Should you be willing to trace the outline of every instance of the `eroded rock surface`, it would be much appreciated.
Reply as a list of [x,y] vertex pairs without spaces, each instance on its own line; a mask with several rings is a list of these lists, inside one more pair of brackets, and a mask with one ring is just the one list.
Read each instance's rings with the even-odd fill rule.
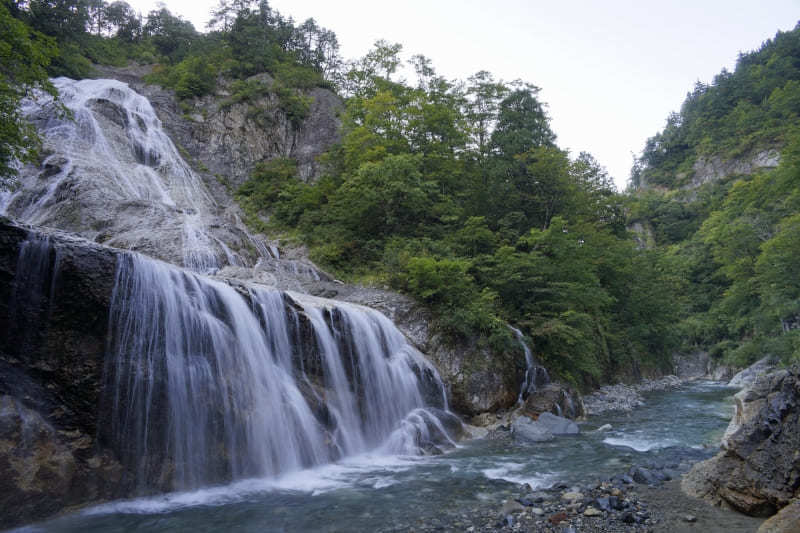
[[697,464],[683,480],[682,487],[690,495],[703,498],[718,504],[726,504],[741,512],[755,516],[770,516],[799,496],[800,489],[800,366],[759,377],[751,387],[737,394],[737,411],[724,442],[723,450],[710,460]]

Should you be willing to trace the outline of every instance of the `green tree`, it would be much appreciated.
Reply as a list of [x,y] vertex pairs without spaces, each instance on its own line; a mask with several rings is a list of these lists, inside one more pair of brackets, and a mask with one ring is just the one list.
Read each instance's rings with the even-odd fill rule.
[[54,41],[29,27],[23,21],[13,18],[3,2],[0,6],[0,189],[10,186],[16,173],[15,161],[30,161],[35,157],[38,140],[34,129],[24,120],[19,107],[20,101],[26,97],[37,97],[36,91],[41,90],[52,97],[56,97],[56,90],[48,80],[47,67],[58,52]]

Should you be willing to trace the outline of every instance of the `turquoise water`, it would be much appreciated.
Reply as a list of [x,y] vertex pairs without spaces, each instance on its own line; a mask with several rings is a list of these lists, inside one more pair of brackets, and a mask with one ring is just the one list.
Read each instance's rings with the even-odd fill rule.
[[[644,406],[630,413],[614,413],[593,417],[581,424],[581,434],[527,446],[504,441],[472,440],[446,455],[431,457],[408,457],[367,455],[269,480],[252,480],[185,493],[175,493],[151,498],[113,502],[24,528],[28,531],[63,532],[182,531],[190,532],[221,531],[239,532],[288,531],[398,531],[425,524],[451,525],[464,517],[465,510],[496,509],[507,498],[521,494],[519,483],[529,483],[533,488],[550,486],[556,483],[587,483],[624,472],[632,465],[651,461],[676,462],[690,450],[715,450],[733,412],[731,395],[737,391],[713,382],[695,382],[671,391],[650,394]],[[603,424],[612,424],[610,432],[592,432]]]

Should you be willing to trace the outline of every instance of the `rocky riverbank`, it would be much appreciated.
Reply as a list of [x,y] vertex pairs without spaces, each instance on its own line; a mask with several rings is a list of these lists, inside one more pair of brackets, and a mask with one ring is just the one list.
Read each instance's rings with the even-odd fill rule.
[[[658,532],[751,533],[757,529],[763,520],[735,513],[686,496],[680,491],[679,478],[698,460],[709,456],[707,451],[675,448],[668,458],[657,463],[649,462],[634,466],[626,471],[608,478],[584,484],[572,485],[557,483],[551,488],[534,490],[524,484],[500,506],[489,504],[472,509],[446,513],[441,518],[413,524],[413,531],[460,531],[475,532],[498,531],[520,531],[564,533],[593,532]],[[396,527],[382,531],[400,531]]]
[[630,411],[644,404],[643,394],[651,392],[667,390],[679,386],[684,380],[671,374],[655,380],[646,379],[639,383],[631,385],[623,384],[607,385],[592,393],[583,397],[583,402],[586,415],[594,415],[613,410]]
[[800,531],[800,415],[800,365],[759,376],[750,387],[744,389],[736,395],[736,412],[723,441],[722,450],[713,458],[696,465],[683,481],[682,487],[688,494],[721,505],[729,506],[748,515],[767,517],[774,515],[761,531],[790,533]]

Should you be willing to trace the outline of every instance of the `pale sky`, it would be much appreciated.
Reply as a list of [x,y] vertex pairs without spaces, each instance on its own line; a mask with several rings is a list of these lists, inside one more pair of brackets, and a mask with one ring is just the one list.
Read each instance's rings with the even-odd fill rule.
[[[377,0],[270,0],[270,6],[299,22],[310,17],[337,34],[345,60],[363,56],[378,38],[403,44],[405,59],[420,53],[430,58],[437,71],[448,78],[465,78],[482,69],[505,81],[521,78],[542,88],[540,97],[547,105],[559,146],[575,154],[588,150],[608,169],[621,190],[627,184],[633,153],[639,154],[647,138],[661,130],[670,111],[677,111],[696,81],[708,82],[724,67],[733,70],[738,51],[751,51],[780,30],[792,30],[800,17],[800,0],[556,0],[411,0],[384,2]],[[165,3],[172,12],[191,21],[201,31],[218,0],[172,0]],[[145,14],[158,2],[149,0],[128,0],[131,5]]]

